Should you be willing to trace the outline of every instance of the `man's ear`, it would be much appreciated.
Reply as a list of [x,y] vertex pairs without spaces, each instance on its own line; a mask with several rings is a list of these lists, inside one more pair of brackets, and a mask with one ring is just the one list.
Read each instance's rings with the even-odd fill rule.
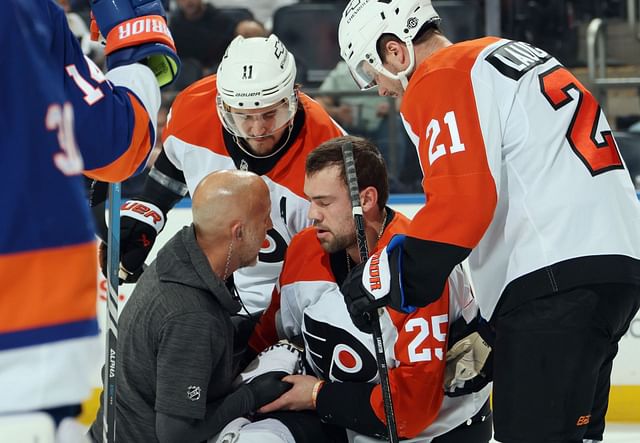
[[238,222],[237,222],[233,224],[231,228],[232,240],[240,240],[242,239],[243,231],[243,227],[242,223]]
[[402,43],[394,40],[390,40],[385,43],[386,61],[397,68],[404,66],[406,60],[408,62],[406,46]]
[[360,191],[360,201],[363,211],[365,212],[377,206],[378,196],[377,190],[374,186],[370,186]]

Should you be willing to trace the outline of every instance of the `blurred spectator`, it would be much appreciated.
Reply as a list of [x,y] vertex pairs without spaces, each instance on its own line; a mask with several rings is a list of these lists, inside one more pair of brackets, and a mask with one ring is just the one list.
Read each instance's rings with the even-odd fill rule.
[[235,26],[235,35],[241,35],[246,38],[257,37],[268,37],[270,34],[262,23],[256,20],[242,20]]
[[[318,95],[314,98],[322,104],[331,116],[349,132],[355,135],[370,137],[376,132],[382,117],[386,115],[389,109],[388,99],[374,95],[363,95],[354,81],[345,62],[341,60],[321,84],[318,90]],[[352,95],[338,96],[332,95],[323,95],[322,92],[355,93]]]
[[422,172],[416,149],[406,134],[399,112],[400,101],[396,99],[394,103],[394,109],[391,109],[391,103],[388,99],[378,107],[378,114],[381,118],[379,125],[371,137],[376,143],[388,166],[391,191],[397,193],[409,193],[421,191]]
[[[176,0],[177,9],[170,14],[169,24],[178,52],[182,58],[185,75],[182,82],[184,86],[198,79],[204,74],[214,71],[222,57],[226,48],[233,38],[236,23],[232,21],[218,9],[212,5],[201,0]],[[189,81],[184,81],[185,76],[197,76]],[[198,73],[198,67],[204,72]],[[188,66],[184,65],[185,61]]]
[[275,10],[280,7],[299,2],[296,0],[209,0],[209,2],[220,8],[226,7],[233,8],[238,8],[242,7],[250,10],[258,21],[264,24],[267,29],[271,30],[273,14]]

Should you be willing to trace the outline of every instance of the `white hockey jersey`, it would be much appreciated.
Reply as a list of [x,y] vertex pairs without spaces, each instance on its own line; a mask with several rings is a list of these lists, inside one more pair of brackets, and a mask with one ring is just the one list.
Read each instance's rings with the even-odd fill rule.
[[308,204],[303,192],[304,176],[304,166],[307,154],[322,142],[344,134],[343,130],[334,122],[321,106],[303,93],[299,93],[299,101],[302,109],[298,110],[291,139],[286,147],[277,155],[264,158],[251,157],[239,150],[233,139],[222,127],[216,108],[216,75],[205,78],[193,84],[178,95],[172,107],[166,128],[163,133],[163,144],[166,155],[175,166],[183,172],[191,195],[201,179],[213,171],[227,169],[247,169],[262,176],[270,189],[272,206],[271,217],[274,226],[268,233],[266,243],[259,254],[257,266],[240,269],[234,273],[235,283],[246,307],[252,312],[264,310],[269,302],[273,288],[281,269],[286,249],[293,235],[311,224],[307,218]]

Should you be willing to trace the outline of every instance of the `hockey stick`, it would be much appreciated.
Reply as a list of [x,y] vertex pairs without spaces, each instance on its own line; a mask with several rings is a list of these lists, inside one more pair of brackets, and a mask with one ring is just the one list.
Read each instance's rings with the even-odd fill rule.
[[[370,313],[378,370],[380,377],[381,387],[388,432],[390,442],[395,443],[399,441],[398,437],[388,372],[378,311],[373,311]],[[346,142],[342,147],[346,178],[348,185],[352,207],[352,211],[356,228],[356,234],[361,262],[364,263],[368,260],[368,249],[364,223],[364,218],[360,201],[353,147],[352,142]]]
[[109,217],[107,263],[107,283],[108,287],[106,305],[106,326],[105,367],[103,377],[103,443],[115,443],[116,411],[116,358],[118,311],[119,262],[120,240],[120,216],[121,194],[121,183],[114,183],[109,185]]

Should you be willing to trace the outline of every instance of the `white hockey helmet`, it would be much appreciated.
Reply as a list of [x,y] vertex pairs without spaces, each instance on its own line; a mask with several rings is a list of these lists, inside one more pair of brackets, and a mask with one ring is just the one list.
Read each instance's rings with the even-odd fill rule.
[[[217,71],[217,110],[224,127],[233,135],[244,138],[262,137],[272,134],[286,125],[293,119],[298,105],[295,88],[296,66],[294,58],[277,36],[272,34],[267,38],[262,37],[248,38],[238,36],[229,44]],[[253,133],[249,126],[255,121],[264,126],[258,133]]]
[[[430,0],[351,0],[347,5],[340,21],[338,35],[341,55],[349,67],[356,82],[361,89],[368,89],[376,86],[373,74],[377,72],[391,79],[400,80],[406,89],[407,77],[415,67],[415,58],[412,41],[425,24],[432,23],[439,24],[440,18],[433,7]],[[407,47],[409,54],[409,65],[404,71],[394,74],[386,69],[377,51],[377,42],[382,35],[387,33],[397,36]]]

